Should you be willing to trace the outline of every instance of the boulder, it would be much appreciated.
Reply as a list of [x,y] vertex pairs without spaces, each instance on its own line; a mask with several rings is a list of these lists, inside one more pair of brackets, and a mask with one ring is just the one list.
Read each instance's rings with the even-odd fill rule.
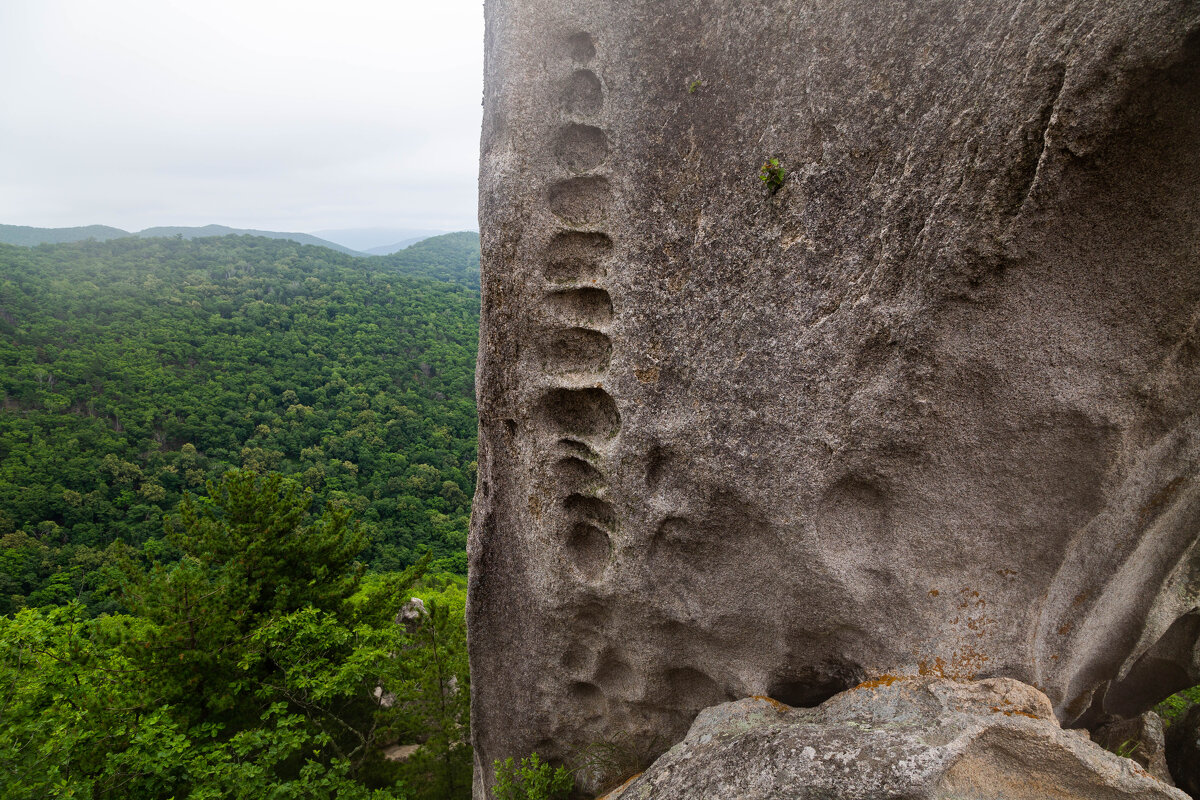
[[407,633],[411,634],[417,629],[428,614],[422,599],[412,596],[400,609],[395,618],[395,623],[404,627]]
[[1112,752],[1124,755],[1134,760],[1156,778],[1170,785],[1174,785],[1166,759],[1165,730],[1162,718],[1150,711],[1133,718],[1118,718],[1108,721],[1092,733],[1093,741]]
[[1063,800],[1184,800],[1187,795],[1153,778],[1134,761],[1114,755],[1075,732],[1060,729],[1048,699],[1036,689],[1006,678],[963,683],[938,679],[884,680],[837,695],[815,710],[794,709],[767,698],[749,698],[701,711],[684,740],[658,759],[647,771],[606,800],[818,800],[1043,800],[1051,797]]
[[871,676],[1012,677],[1043,689],[1064,725],[1091,727],[1111,715],[1134,717],[1177,688],[1199,682],[1200,371],[1200,5],[1179,0],[812,0],[488,0],[481,174],[482,308],[478,375],[479,471],[470,539],[469,631],[478,798],[484,798],[493,760],[530,754],[561,761],[596,743],[624,741],[656,755],[683,737],[699,710],[751,694],[811,707]]

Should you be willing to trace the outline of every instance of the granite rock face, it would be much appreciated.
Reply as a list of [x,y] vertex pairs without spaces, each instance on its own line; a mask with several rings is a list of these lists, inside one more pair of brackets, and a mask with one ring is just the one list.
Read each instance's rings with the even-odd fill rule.
[[837,696],[815,710],[796,710],[764,698],[746,699],[702,711],[684,740],[661,757],[647,771],[605,800],[820,800],[1043,800],[1050,797],[1065,800],[1184,800],[1188,796],[1153,777],[1132,760],[1118,757],[1088,740],[1085,732],[1062,730],[1055,721],[1048,699],[1034,688],[1006,678],[963,683],[937,679],[915,679],[856,689]]
[[[1135,716],[1169,691],[1198,681],[1200,483],[1200,6],[1180,0],[964,0],[957,2],[634,0],[489,0],[481,189],[483,311],[478,379],[480,434],[478,489],[472,526],[469,621],[480,798],[493,760],[532,752],[561,759],[595,742],[624,741],[657,754],[680,739],[703,707],[759,693],[792,705],[815,705],[861,680],[886,673],[968,679],[1005,675],[1044,689],[1064,725],[1093,725],[1110,715]],[[768,156],[787,169],[782,187],[771,193],[758,174]]]

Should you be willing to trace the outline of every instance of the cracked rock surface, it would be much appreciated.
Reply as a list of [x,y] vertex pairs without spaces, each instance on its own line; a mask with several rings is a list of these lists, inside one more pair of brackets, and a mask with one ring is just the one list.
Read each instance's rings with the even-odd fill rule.
[[[1182,0],[916,0],[882,5],[872,0],[489,0],[481,173],[482,283],[479,475],[470,542],[469,630],[478,798],[483,799],[493,760],[535,752],[559,760],[606,741],[654,756],[682,738],[700,709],[752,694],[810,707],[865,679],[886,674],[972,679],[1003,675],[1043,688],[1063,724],[1090,726],[1111,715],[1134,717],[1169,692],[1200,681],[1197,537],[1200,517],[1200,5]],[[768,157],[787,171],[774,193],[758,176]]]

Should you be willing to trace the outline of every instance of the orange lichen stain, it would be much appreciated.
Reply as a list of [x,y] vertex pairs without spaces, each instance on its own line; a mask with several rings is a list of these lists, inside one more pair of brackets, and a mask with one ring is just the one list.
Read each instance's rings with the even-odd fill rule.
[[773,698],[762,695],[755,695],[750,698],[753,700],[762,701],[767,703],[774,707],[776,711],[783,712],[790,711],[791,707]]
[[937,589],[931,589],[928,594],[932,597],[938,597],[940,593]]
[[1050,656],[1050,660],[1058,660],[1059,658],[1060,657],[1056,654],[1054,654]]
[[1085,591],[1076,595],[1072,602],[1072,607],[1079,607],[1089,599],[1091,593]]
[[658,383],[660,376],[660,371],[658,367],[653,367],[645,369],[639,369],[635,370],[635,375],[638,381],[642,383]]
[[1015,570],[1007,569],[996,569],[997,574],[1004,578],[1008,578],[1016,575],[1017,574]]
[[611,797],[618,795],[634,781],[642,775],[642,772],[638,772],[627,779],[624,783],[608,792],[602,796],[597,798],[597,800],[606,800]]
[[985,667],[990,657],[968,644],[961,644],[958,650],[953,651],[949,660],[936,656],[932,661],[924,660],[918,661],[918,674],[925,677],[933,677],[951,680],[975,680],[977,676]]
[[1058,634],[1064,636],[1069,634],[1073,627],[1073,623],[1068,622],[1062,626],[1058,630]]
[[[1015,709],[1004,709],[994,706],[989,709],[994,713],[1000,713],[1010,717],[1015,716],[1021,716],[1037,720],[1042,718],[1032,713]],[[1005,701],[1006,703],[1010,703],[1010,701]]]
[[863,682],[852,688],[853,690],[866,689],[872,689],[889,686],[898,681],[905,680],[905,677],[888,674],[884,674],[870,680]]
[[983,653],[976,650],[968,644],[953,653],[952,664],[952,677],[974,680],[976,676],[985,667],[985,662],[990,661],[990,657]]
[[535,495],[530,495],[528,501],[529,512],[532,514],[534,518],[540,520],[542,509],[542,501]]
[[931,676],[941,678],[947,678],[945,670],[946,665],[944,660],[940,657],[936,657],[933,661],[931,666],[930,662],[922,661],[918,663],[918,671],[921,676]]
[[956,606],[961,610],[971,608],[972,606],[979,607],[984,607],[988,604],[982,597],[979,591],[970,589],[969,587],[964,587],[959,593],[962,598],[961,602]]

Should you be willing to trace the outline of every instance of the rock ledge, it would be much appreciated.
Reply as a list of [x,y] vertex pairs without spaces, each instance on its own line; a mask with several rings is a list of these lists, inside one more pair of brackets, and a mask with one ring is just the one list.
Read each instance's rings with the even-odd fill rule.
[[1119,757],[1093,744],[1084,732],[1060,729],[1047,696],[1027,685],[1004,677],[968,683],[929,678],[885,678],[842,692],[816,709],[797,709],[760,696],[707,708],[697,717],[685,739],[659,758],[647,771],[605,800],[698,800],[792,798],[799,800],[860,800],[864,798],[903,798],[909,800],[1032,800],[1052,797],[1064,800],[1116,800],[1126,798],[1186,800],[1187,795],[1155,779],[1132,760]]

